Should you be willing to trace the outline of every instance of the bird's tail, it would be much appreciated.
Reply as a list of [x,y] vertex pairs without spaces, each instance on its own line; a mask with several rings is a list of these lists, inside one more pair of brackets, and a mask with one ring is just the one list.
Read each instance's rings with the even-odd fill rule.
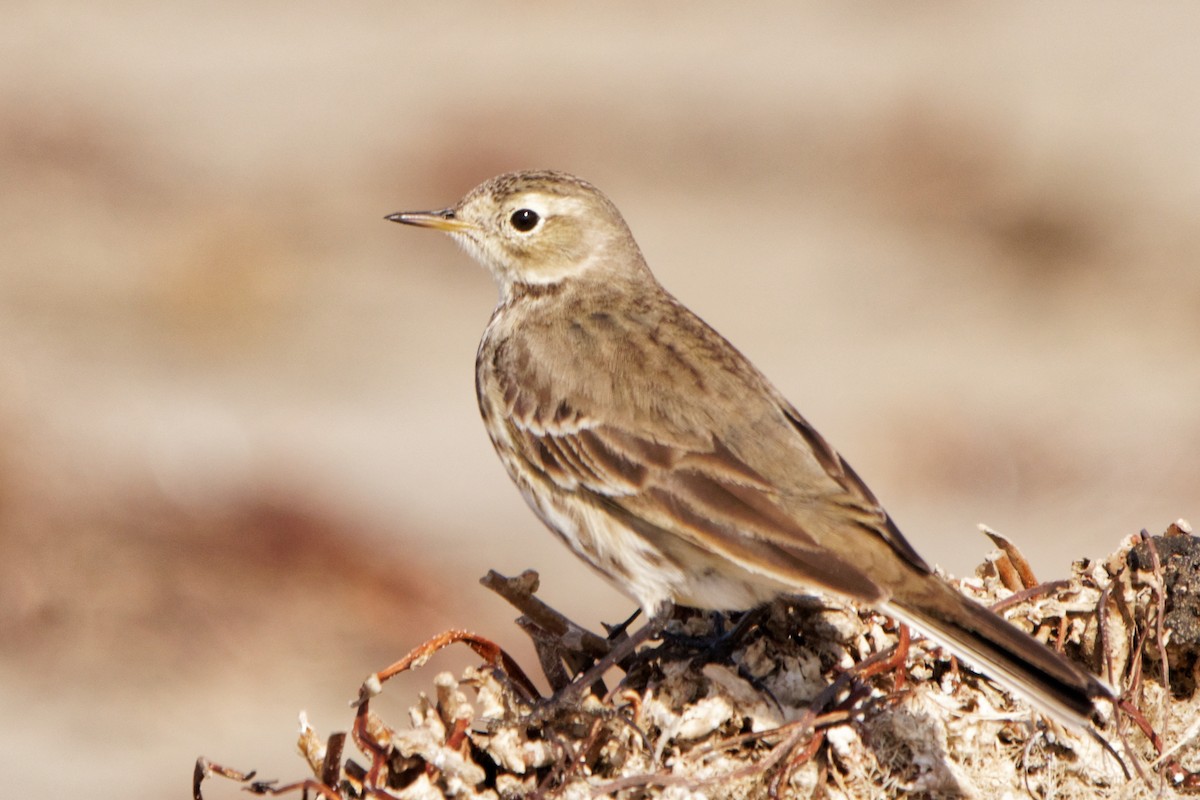
[[887,613],[912,626],[949,652],[1058,719],[1087,728],[1095,708],[1094,701],[1098,699],[1113,700],[1112,690],[1102,681],[981,605],[974,602],[943,581],[922,581],[918,596],[893,596],[885,606]]

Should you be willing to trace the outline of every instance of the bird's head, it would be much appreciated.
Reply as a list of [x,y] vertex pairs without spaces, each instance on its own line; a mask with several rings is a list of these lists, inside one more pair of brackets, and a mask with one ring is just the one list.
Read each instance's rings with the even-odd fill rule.
[[403,212],[387,216],[387,220],[445,231],[494,274],[506,294],[515,285],[549,285],[570,278],[585,276],[602,280],[619,278],[645,272],[644,262],[628,228],[614,204],[590,183],[565,173],[548,171],[506,173],[477,186],[452,207],[432,212]]

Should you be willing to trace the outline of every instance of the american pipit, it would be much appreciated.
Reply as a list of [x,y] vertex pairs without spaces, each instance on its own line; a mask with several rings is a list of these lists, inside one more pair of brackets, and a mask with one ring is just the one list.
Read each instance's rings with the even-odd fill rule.
[[638,602],[651,618],[661,620],[674,604],[721,610],[747,610],[783,594],[814,588],[879,607],[1061,719],[1083,723],[1092,712],[1094,698],[1112,698],[1105,684],[958,592],[930,570],[850,466],[738,350],[667,292],[654,278],[618,209],[590,183],[560,172],[519,172],[488,180],[445,211],[396,213],[389,220],[445,231],[494,274],[502,295],[477,350],[476,375],[480,412],[500,459],[532,509],[574,552]]

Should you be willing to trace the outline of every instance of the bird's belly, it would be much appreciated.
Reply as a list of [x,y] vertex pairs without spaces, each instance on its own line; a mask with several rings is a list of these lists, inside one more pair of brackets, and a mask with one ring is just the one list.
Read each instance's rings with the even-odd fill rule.
[[705,552],[682,542],[670,552],[661,549],[601,509],[587,504],[573,503],[568,506],[546,500],[543,495],[523,488],[522,495],[544,523],[562,539],[574,553],[601,573],[616,588],[634,599],[651,616],[666,603],[704,609],[733,611],[753,608],[790,591],[788,587],[742,568],[725,558]]

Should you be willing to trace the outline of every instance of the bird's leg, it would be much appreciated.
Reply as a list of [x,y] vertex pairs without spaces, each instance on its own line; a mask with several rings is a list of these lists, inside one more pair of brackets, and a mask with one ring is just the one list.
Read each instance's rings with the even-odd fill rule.
[[707,662],[728,660],[732,654],[743,641],[745,636],[765,619],[770,613],[770,605],[761,605],[742,614],[736,623],[727,632],[718,628],[716,637],[710,642],[706,652],[702,653],[698,658],[702,657]]
[[619,623],[612,625],[602,622],[601,623],[605,629],[607,637],[610,641],[617,637],[624,635],[630,626],[643,611],[638,607],[628,618]]
[[674,604],[666,604],[657,610],[638,631],[614,643],[609,652],[571,682],[553,695],[549,702],[552,706],[559,707],[578,704],[588,690],[600,682],[604,674],[612,667],[626,660],[644,643],[658,637],[674,613]]
[[725,627],[727,616],[725,612],[715,611],[703,611],[703,617],[709,621],[710,630],[705,634],[692,634],[681,632],[674,632],[664,633],[662,637],[664,645],[674,649],[689,651],[706,652],[722,641],[726,635]]

